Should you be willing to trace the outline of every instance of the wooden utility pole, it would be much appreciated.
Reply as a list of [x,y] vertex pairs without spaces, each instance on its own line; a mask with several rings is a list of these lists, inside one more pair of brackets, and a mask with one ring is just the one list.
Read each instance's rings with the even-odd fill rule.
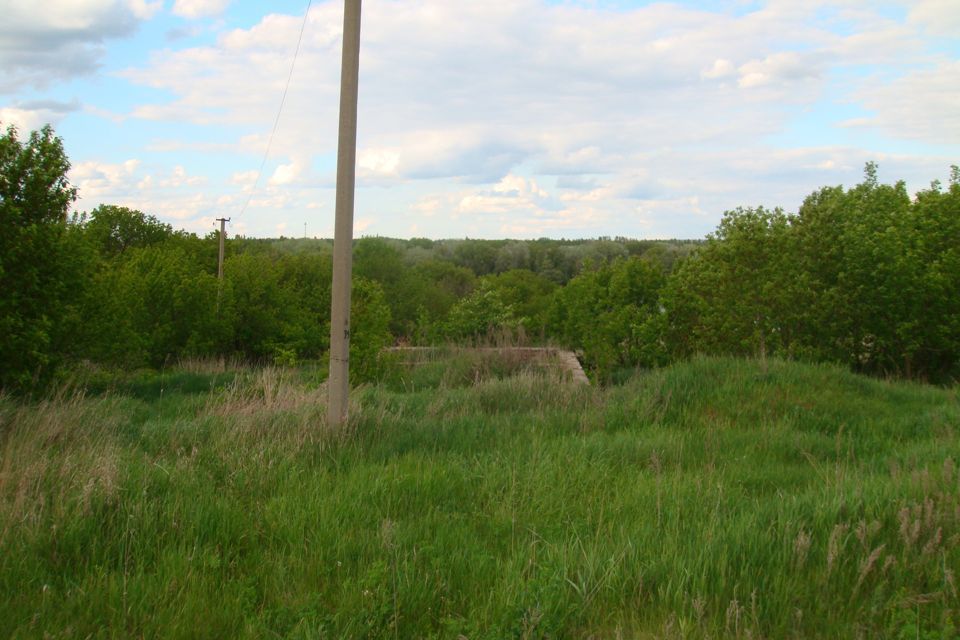
[[361,0],[345,0],[343,32],[335,219],[332,295],[330,355],[328,386],[328,424],[332,426],[344,424],[348,417],[350,316],[352,253],[356,155],[361,5]]
[[224,263],[225,243],[225,224],[230,221],[230,218],[219,218],[215,220],[220,221],[219,244],[218,273],[218,280],[222,281],[224,272],[223,267]]

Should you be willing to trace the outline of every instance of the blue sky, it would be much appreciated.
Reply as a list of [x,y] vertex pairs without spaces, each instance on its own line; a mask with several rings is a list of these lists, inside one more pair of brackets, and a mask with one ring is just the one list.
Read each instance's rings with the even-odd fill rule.
[[[726,209],[764,204],[795,211],[806,195],[820,186],[857,183],[866,161],[878,161],[882,180],[904,179],[913,191],[945,177],[960,158],[960,15],[956,0],[687,1],[683,2],[500,0],[460,3],[443,0],[365,0],[363,17],[356,234],[404,237],[701,237],[713,229]],[[303,235],[332,236],[342,2],[313,1],[288,98],[262,176],[257,178],[308,2],[304,1],[186,0],[0,0],[0,123],[28,130],[50,122],[67,145],[81,212],[106,202],[134,207],[181,228],[205,234],[218,216],[231,217],[231,232],[254,236]]]

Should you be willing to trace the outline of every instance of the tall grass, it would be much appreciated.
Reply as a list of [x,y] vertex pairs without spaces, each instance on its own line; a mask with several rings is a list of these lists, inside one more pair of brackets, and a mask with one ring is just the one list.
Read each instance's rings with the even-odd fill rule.
[[558,383],[568,380],[570,376],[556,350],[549,348],[535,348],[519,347],[498,341],[481,343],[478,347],[467,347],[457,346],[398,348],[383,353],[382,374],[379,383],[392,391],[411,391],[429,389],[445,389],[472,386],[481,381],[526,376],[545,377]]
[[960,547],[960,405],[956,391],[867,379],[827,366],[712,359],[677,365],[607,389],[568,385],[536,371],[459,380],[456,363],[434,383],[369,386],[356,390],[350,426],[337,432],[324,426],[324,391],[310,376],[275,368],[207,373],[207,385],[166,386],[163,396],[118,389],[98,397],[68,393],[29,406],[0,398],[0,637],[580,638],[954,637],[958,634]]

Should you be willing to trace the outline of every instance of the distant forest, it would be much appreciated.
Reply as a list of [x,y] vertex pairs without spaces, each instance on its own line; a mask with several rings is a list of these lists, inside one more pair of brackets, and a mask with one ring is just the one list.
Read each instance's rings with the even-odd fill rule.
[[[903,183],[880,184],[874,164],[867,165],[862,183],[850,188],[828,186],[811,193],[794,213],[760,207],[727,211],[715,232],[702,241],[605,238],[586,240],[451,240],[362,238],[355,241],[353,263],[352,375],[356,381],[375,381],[384,367],[381,348],[391,344],[494,343],[558,345],[579,351],[585,368],[597,382],[613,382],[638,367],[656,367],[700,353],[836,362],[867,373],[950,383],[960,371],[960,170],[954,166],[947,187],[936,183],[911,197]],[[288,365],[322,359],[328,349],[332,240],[228,238],[223,282],[217,281],[218,237],[177,231],[148,213],[106,204],[86,213],[67,215],[77,194],[66,178],[69,165],[60,141],[48,127],[22,140],[12,127],[0,139],[0,384],[7,391],[39,390],[78,367],[157,368],[184,358],[229,357]]]

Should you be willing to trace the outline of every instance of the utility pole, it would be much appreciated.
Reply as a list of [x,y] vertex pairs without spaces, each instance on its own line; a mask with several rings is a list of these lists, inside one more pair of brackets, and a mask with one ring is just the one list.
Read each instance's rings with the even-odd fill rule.
[[361,5],[361,0],[344,0],[344,9],[337,174],[332,294],[330,356],[328,384],[328,425],[333,426],[345,424],[348,417],[350,315],[353,226],[355,184]]
[[218,281],[222,282],[224,270],[223,271],[225,247],[225,223],[230,221],[230,218],[219,218],[215,220],[220,221],[219,244],[218,273]]

